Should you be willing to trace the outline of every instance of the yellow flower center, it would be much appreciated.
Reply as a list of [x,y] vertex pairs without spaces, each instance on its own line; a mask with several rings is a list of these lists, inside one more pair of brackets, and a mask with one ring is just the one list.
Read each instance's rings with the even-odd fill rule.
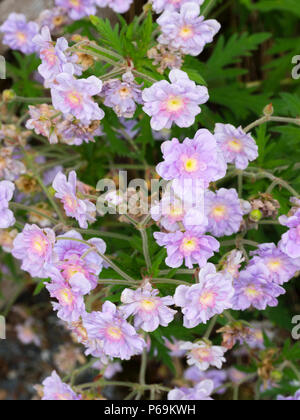
[[123,334],[120,328],[112,326],[107,329],[107,334],[112,338],[117,340],[121,339]]
[[191,27],[187,25],[188,26],[183,26],[180,31],[180,36],[185,39],[190,38],[192,35],[193,37],[193,32],[192,27]]
[[260,294],[260,292],[256,289],[254,285],[253,285],[249,286],[249,287],[245,289],[245,294],[250,298],[255,298],[259,296]]
[[170,210],[169,215],[173,218],[177,218],[182,216],[183,215],[183,211],[182,207],[178,207],[180,206],[176,207],[172,207]]
[[202,294],[199,301],[200,301],[200,304],[207,307],[211,307],[214,303],[214,293],[210,292],[206,292]]
[[25,34],[22,32],[17,32],[16,37],[17,35],[17,40],[18,38],[19,42],[24,43],[27,41],[27,37],[26,34]]
[[185,161],[184,166],[185,170],[190,173],[197,171],[198,167],[198,161],[194,158],[189,158]]
[[180,97],[172,97],[168,99],[167,104],[167,110],[170,112],[176,112],[180,110],[184,107],[184,102],[182,98]]
[[224,217],[226,212],[226,207],[223,205],[219,205],[215,207],[214,207],[212,211],[213,216],[218,219],[220,218],[220,219]]
[[240,152],[242,150],[243,146],[242,142],[238,139],[235,138],[233,139],[232,140],[228,142],[228,145],[231,150],[235,152]]
[[80,5],[80,0],[69,0],[72,6],[73,5],[75,7],[79,7]]
[[200,361],[201,360],[206,360],[210,358],[211,354],[212,353],[208,350],[210,349],[204,348],[201,348],[197,349],[195,353],[196,353],[196,354]]
[[60,293],[60,297],[61,301],[65,303],[66,305],[70,305],[73,301],[73,296],[70,290],[68,289],[62,289]]
[[184,238],[183,240],[182,247],[184,251],[188,252],[192,252],[196,249],[197,245],[197,239],[195,238]]
[[81,105],[82,101],[82,97],[79,93],[75,91],[76,92],[69,92],[68,96],[67,94],[68,101],[69,101],[71,105],[76,106],[77,106]]
[[156,306],[154,301],[149,299],[145,299],[141,301],[141,304],[142,308],[146,310],[147,311],[152,311],[155,307]]
[[279,270],[280,269],[282,265],[281,261],[277,260],[270,260],[267,265],[268,267],[271,271],[275,271],[275,272]]
[[32,246],[34,251],[40,255],[42,255],[45,251],[47,246],[47,242],[44,238],[40,237],[38,237],[33,241]]
[[122,98],[125,98],[129,96],[131,92],[130,91],[127,87],[121,87],[123,88],[119,89],[119,93]]
[[75,198],[69,195],[65,196],[65,201],[67,205],[70,209],[75,210],[77,207],[77,202]]

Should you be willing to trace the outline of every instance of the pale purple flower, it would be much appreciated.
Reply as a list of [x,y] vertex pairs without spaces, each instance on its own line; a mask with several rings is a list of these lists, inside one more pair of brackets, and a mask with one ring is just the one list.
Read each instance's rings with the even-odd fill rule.
[[246,373],[236,369],[237,368],[231,367],[233,368],[228,369],[227,373],[230,381],[234,383],[239,383],[243,381],[244,381],[247,376],[247,374]]
[[237,191],[234,189],[228,189],[222,188],[215,192],[209,191],[205,192],[204,200],[206,215],[208,219],[208,226],[207,231],[216,237],[229,236],[239,231],[240,229],[243,218],[243,212]]
[[58,173],[55,178],[52,185],[56,192],[55,197],[61,200],[62,202],[67,216],[75,218],[78,222],[81,228],[88,228],[88,222],[93,223],[95,220],[96,206],[87,199],[81,199],[77,197],[77,180],[76,171],[71,171],[67,180],[66,176],[62,172]]
[[159,131],[165,128],[171,128],[173,122],[180,127],[189,127],[194,124],[195,118],[201,111],[199,105],[207,102],[209,98],[207,87],[196,85],[196,82],[191,81],[186,73],[177,69],[173,69],[169,75],[170,83],[164,80],[154,83],[150,88],[144,89],[142,97],[145,103],[143,109],[145,113],[151,117],[151,126],[153,130]]
[[282,216],[278,219],[281,224],[290,228],[289,231],[282,235],[281,241],[279,243],[279,248],[287,255],[292,258],[300,258],[300,209],[298,209],[295,214],[290,217]]
[[250,265],[261,263],[267,267],[269,271],[269,275],[268,279],[280,285],[282,285],[292,279],[296,273],[296,272],[300,270],[300,258],[295,259],[291,258],[280,250],[274,243],[268,243],[259,245],[259,250],[251,253],[254,257],[250,260]]
[[258,157],[258,147],[255,141],[251,135],[244,132],[242,127],[236,128],[229,124],[223,124],[219,123],[215,125],[215,130],[214,134],[218,144],[222,151],[225,159],[227,163],[233,163],[239,169],[245,170],[250,162],[253,161]]
[[152,3],[154,11],[159,14],[166,10],[180,10],[183,4],[192,2],[200,6],[204,3],[204,0],[152,0]]
[[[96,251],[97,250],[102,254],[104,254],[106,250],[106,244],[101,238],[92,238],[86,242],[95,248],[95,250],[93,250],[86,244],[79,242],[83,240],[82,236],[77,231],[70,231],[65,234],[57,237],[57,241],[54,247],[54,251],[58,260],[54,264],[54,275],[57,275],[55,271],[58,271],[65,281],[70,284],[76,289],[76,281],[80,280],[80,284],[84,287],[81,294],[86,294],[97,286],[98,282],[98,277],[102,270],[103,266],[103,260]],[[62,238],[70,238],[65,240]]]
[[63,383],[57,373],[54,370],[51,375],[44,380],[43,385],[44,389],[43,390],[44,395],[42,400],[81,400],[81,396],[76,394],[69,385]]
[[[26,173],[26,168],[22,161],[16,159],[14,154],[15,148],[10,146],[6,147],[0,143],[0,179],[4,179],[10,181],[15,181],[20,175]],[[7,137],[4,132],[0,128],[0,139]]]
[[87,16],[96,14],[95,0],[55,0],[55,4],[60,7],[65,8],[68,12],[69,17],[73,20],[79,20]]
[[12,182],[8,181],[0,181],[0,229],[5,229],[10,227],[14,225],[16,221],[13,213],[9,208],[9,202],[12,200],[15,189],[15,185]]
[[277,400],[284,401],[300,401],[300,390],[298,390],[295,394],[294,396],[285,397],[281,395],[280,394],[277,398]]
[[160,223],[163,228],[171,232],[175,232],[180,229],[180,223],[182,223],[187,229],[192,226],[201,225],[207,225],[207,219],[205,218],[204,211],[201,210],[201,206],[196,206],[189,202],[184,202],[179,198],[172,192],[166,192],[160,201],[151,207],[150,211],[153,220]]
[[[212,369],[209,370],[204,372],[199,369],[196,365],[193,365],[186,370],[184,374],[184,378],[189,381],[194,382],[192,383],[196,384],[204,380],[212,380],[214,384],[214,389],[221,388],[221,386],[225,383],[227,378],[227,374],[224,370]],[[223,394],[226,390],[226,388],[222,388],[224,389],[219,389],[218,394]]]
[[227,166],[212,134],[207,129],[199,129],[193,139],[186,138],[181,144],[175,137],[172,141],[167,141],[162,144],[163,157],[164,161],[158,164],[156,169],[158,173],[163,179],[173,181],[172,185],[174,192],[182,198],[183,197],[189,201],[200,194],[203,190],[209,186],[210,182],[218,180],[224,177],[226,173]]
[[47,283],[46,287],[49,292],[51,297],[56,299],[59,302],[53,302],[52,305],[54,310],[57,311],[57,316],[64,321],[69,323],[78,321],[85,312],[85,305],[83,297],[84,292],[83,287],[86,286],[83,282],[84,279],[82,277],[78,278],[78,274],[73,276],[69,282],[66,282],[60,275],[54,276],[53,274],[51,283]]
[[157,232],[153,234],[159,246],[165,246],[167,250],[166,264],[170,267],[177,268],[181,267],[184,262],[188,268],[192,269],[194,264],[198,264],[201,268],[206,265],[208,259],[212,257],[219,249],[220,245],[216,239],[210,236],[204,235],[203,228],[198,226],[185,232],[178,231],[174,233],[167,233]]
[[125,289],[121,296],[121,301],[123,304],[120,309],[126,319],[133,315],[134,317],[134,325],[137,330],[142,329],[147,332],[154,332],[160,325],[167,327],[169,323],[173,321],[176,311],[169,308],[174,302],[172,296],[159,297],[159,290],[153,289],[149,282],[145,286],[134,291],[130,289]]
[[28,318],[24,324],[19,324],[14,328],[16,328],[17,336],[21,343],[25,345],[33,344],[40,348],[41,344],[41,340],[39,336],[37,334],[34,329],[34,321],[32,318]]
[[204,16],[200,16],[200,6],[194,2],[189,2],[182,5],[179,11],[167,10],[158,18],[157,23],[159,24],[162,34],[158,39],[159,43],[167,45],[186,54],[197,56],[202,52],[206,44],[212,42],[215,35],[219,32],[221,25],[215,19],[205,20]]
[[223,364],[227,360],[223,357],[227,350],[225,347],[220,346],[216,346],[210,345],[205,342],[200,341],[196,343],[186,342],[182,343],[181,348],[187,351],[187,362],[189,366],[196,365],[201,371],[205,371],[211,366],[221,369]]
[[87,125],[96,120],[102,120],[104,116],[103,110],[99,108],[98,104],[94,101],[92,97],[100,93],[102,88],[102,82],[96,76],[91,76],[86,79],[75,79],[73,75],[74,69],[73,64],[65,64],[63,72],[56,76],[56,84],[53,84],[51,88],[52,101],[55,109],[60,111],[65,115],[71,114],[83,123]]
[[204,380],[196,385],[194,388],[188,388],[184,387],[180,388],[176,388],[168,393],[168,400],[181,401],[194,400],[192,401],[199,400],[212,400],[211,395],[214,389],[214,385],[213,381],[209,380]]
[[129,10],[131,5],[133,2],[133,0],[95,0],[97,6],[102,7],[109,7],[117,13],[125,13]]
[[70,63],[74,65],[74,71],[76,75],[81,75],[82,71],[80,66],[76,65],[78,58],[76,55],[70,55],[67,51],[69,47],[67,40],[63,37],[58,39],[55,44],[52,40],[50,32],[49,27],[43,27],[40,34],[36,35],[33,40],[37,47],[42,63],[38,68],[39,73],[43,77],[44,81],[45,87],[51,87],[56,78],[59,74],[63,72],[65,64]]
[[123,370],[121,363],[117,362],[113,363],[109,363],[108,365],[103,364],[102,362],[98,360],[92,367],[97,370],[102,371],[104,368],[104,372],[103,375],[105,379],[111,379],[118,373],[122,372]]
[[143,104],[142,97],[141,86],[136,84],[134,81],[134,78],[131,72],[127,72],[129,73],[124,74],[121,81],[118,79],[114,79],[104,82],[102,91],[100,96],[104,98],[104,105],[114,109],[115,113],[120,117],[131,118],[133,117],[136,110],[137,104]]
[[48,26],[51,32],[52,33],[63,26],[63,25],[67,25],[71,23],[71,19],[67,16],[67,9],[60,7],[52,7],[54,8],[44,10],[41,12],[38,18],[38,22],[41,27]]
[[247,269],[241,272],[239,278],[234,281],[235,294],[233,298],[233,309],[238,310],[245,310],[251,307],[261,310],[265,310],[269,306],[274,307],[278,305],[278,301],[277,299],[280,295],[285,294],[285,289],[269,280],[269,270],[263,263],[256,263],[258,264],[248,266]]
[[240,269],[242,264],[245,260],[242,251],[237,250],[235,249],[228,254],[222,266],[224,272],[228,272],[233,278],[238,278]]
[[90,125],[84,125],[78,120],[74,119],[74,117],[70,115],[65,115],[63,119],[56,127],[58,139],[65,144],[79,146],[84,143],[95,142],[95,136],[101,136],[103,133],[100,126],[96,120],[95,125],[93,121]]
[[53,263],[54,256],[53,253],[53,248],[55,241],[55,232],[51,229],[47,228],[43,229],[34,224],[32,225],[26,224],[22,232],[18,234],[14,241],[14,247],[12,251],[12,255],[23,262],[21,266],[22,270],[29,272],[32,277],[48,278],[48,272],[47,267]]
[[181,349],[181,347],[182,341],[178,340],[173,337],[171,337],[170,340],[166,338],[164,338],[166,348],[169,350],[170,350],[170,356],[175,357],[179,357],[179,358],[183,357],[186,353],[186,351]]
[[216,272],[216,268],[213,264],[209,263],[199,272],[199,283],[189,286],[181,285],[177,287],[174,298],[175,304],[181,308],[184,315],[184,326],[187,328],[192,328],[202,323],[206,324],[214,315],[223,313],[223,311],[232,307],[232,298],[234,294],[234,291],[232,283],[233,280],[231,274],[220,272]]
[[34,22],[27,22],[25,15],[21,14],[11,13],[6,21],[2,25],[0,28],[0,32],[4,33],[3,44],[8,45],[11,49],[20,51],[25,54],[31,54],[36,52],[36,46],[33,41],[34,36],[38,33],[39,29],[39,25]]
[[126,321],[121,313],[112,302],[106,301],[103,306],[102,312],[93,312],[90,314],[86,314],[83,320],[89,339],[98,341],[100,349],[108,356],[114,358],[119,358],[123,360],[129,360],[132,356],[141,354],[146,344],[143,338],[139,336],[134,328]]

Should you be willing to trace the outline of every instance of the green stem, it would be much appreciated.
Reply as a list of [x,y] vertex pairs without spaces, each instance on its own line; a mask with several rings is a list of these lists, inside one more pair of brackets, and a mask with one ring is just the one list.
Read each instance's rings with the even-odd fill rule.
[[51,221],[54,225],[57,224],[57,220],[46,214],[41,211],[38,210],[22,204],[20,203],[10,202],[10,207],[17,210],[23,210],[29,212],[34,213],[38,215]]
[[202,15],[206,17],[207,17],[207,16],[216,4],[217,0],[210,0],[206,7],[203,10],[201,14]]
[[147,268],[148,272],[149,273],[150,273],[152,265],[149,250],[148,238],[146,229],[142,227],[140,227],[139,230],[141,234],[143,246],[143,252]]
[[204,336],[204,339],[209,339],[211,334],[213,331],[213,330],[217,323],[218,319],[218,315],[214,316],[210,322],[210,323],[208,327]]

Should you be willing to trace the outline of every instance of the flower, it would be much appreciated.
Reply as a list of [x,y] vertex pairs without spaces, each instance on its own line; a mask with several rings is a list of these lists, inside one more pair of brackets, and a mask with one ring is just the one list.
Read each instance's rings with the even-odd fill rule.
[[209,98],[208,91],[206,87],[196,85],[195,82],[191,81],[186,73],[177,69],[173,69],[169,75],[170,83],[165,80],[154,83],[150,88],[144,89],[142,97],[145,103],[143,109],[145,113],[151,117],[151,125],[152,129],[158,131],[167,128],[171,128],[173,122],[180,127],[189,127],[195,122],[195,118],[201,111],[199,104],[203,104],[207,102]]
[[146,344],[143,338],[139,336],[134,328],[126,321],[121,313],[112,302],[106,301],[103,306],[102,312],[93,312],[90,314],[86,314],[83,320],[89,339],[98,341],[98,345],[104,352],[108,356],[122,359],[123,360],[129,360],[132,356],[141,354]]
[[133,2],[133,0],[94,0],[96,1],[96,5],[103,8],[104,7],[109,7],[117,13],[126,13],[129,9],[131,5]]
[[[25,165],[14,156],[14,152],[15,148],[10,146],[6,147],[0,144],[0,179],[3,179],[11,181],[15,181],[18,177],[26,172]],[[2,134],[0,130],[0,140]]]
[[265,265],[269,269],[269,274],[268,279],[280,285],[285,283],[292,279],[298,270],[300,270],[300,258],[296,259],[291,258],[276,247],[275,243],[268,243],[259,245],[259,250],[251,253],[254,257],[250,260],[250,265],[261,263]]
[[21,325],[21,324],[16,325],[16,328],[17,336],[21,343],[25,345],[34,344],[39,347],[41,346],[41,340],[35,331],[33,326],[34,320],[30,317],[25,323]]
[[97,252],[104,254],[106,250],[106,244],[101,238],[95,238],[88,240],[86,244],[81,242],[83,239],[81,235],[75,231],[70,231],[62,235],[57,237],[57,241],[54,247],[54,251],[57,257],[58,261],[55,262],[54,267],[50,274],[53,272],[54,277],[57,277],[58,272],[66,282],[71,285],[74,290],[78,290],[78,284],[82,286],[81,293],[83,294],[87,294],[98,285],[98,277],[102,270],[103,266],[103,260]]
[[39,29],[39,25],[34,22],[27,22],[25,15],[21,14],[11,13],[8,18],[0,28],[0,32],[4,32],[3,44],[8,45],[11,49],[20,51],[25,54],[33,54],[36,50],[36,46],[33,41],[34,36],[38,33]]
[[217,346],[210,345],[203,341],[202,343],[201,341],[196,343],[186,342],[182,343],[181,348],[188,351],[187,356],[187,361],[188,365],[195,365],[202,371],[206,371],[210,366],[214,366],[221,369],[223,363],[226,362],[224,355],[227,350],[225,347]]
[[104,83],[101,95],[104,99],[104,105],[113,108],[115,112],[119,117],[132,118],[136,110],[136,104],[142,104],[142,93],[140,89],[141,86],[137,85],[134,81],[133,75],[129,72],[124,74],[121,81],[117,79],[112,79]]
[[74,71],[73,65],[69,64],[64,66],[64,71],[56,76],[56,84],[51,85],[51,92],[53,105],[55,109],[60,111],[65,115],[71,114],[84,124],[88,125],[93,121],[103,119],[104,113],[102,109],[100,109],[97,103],[93,101],[92,96],[94,96],[101,92],[102,87],[102,83],[96,76],[91,76],[86,79],[75,79],[73,75]]
[[214,387],[213,381],[209,380],[204,380],[196,385],[194,388],[188,388],[184,387],[180,388],[176,388],[168,393],[168,400],[183,400],[181,401],[190,400],[213,400],[210,396],[212,394]]
[[170,351],[170,356],[173,357],[181,358],[182,357],[186,354],[186,351],[181,349],[181,345],[182,341],[180,341],[173,337],[171,337],[170,340],[165,338],[164,339],[165,344],[166,348]]
[[162,143],[163,162],[159,163],[156,168],[157,172],[163,179],[172,181],[172,187],[175,193],[181,198],[191,201],[195,201],[195,197],[199,196],[200,191],[203,196],[203,190],[209,186],[210,182],[215,181],[224,177],[226,173],[227,166],[220,152],[213,135],[207,129],[199,129],[193,139],[186,138],[181,144],[177,138]]
[[226,388],[220,389],[222,385],[226,382],[227,377],[227,373],[223,370],[212,369],[205,372],[201,371],[196,365],[193,365],[186,370],[184,374],[184,378],[187,380],[192,382],[196,384],[204,380],[212,380],[214,384],[214,389],[219,389],[218,394],[223,394],[226,390]]
[[212,42],[214,37],[222,26],[215,19],[205,20],[204,16],[199,16],[200,12],[200,6],[194,2],[188,2],[181,6],[180,11],[166,10],[157,20],[162,33],[158,39],[161,44],[169,45],[173,48],[179,50],[183,53],[195,56],[199,55],[203,50],[206,44]]
[[211,191],[206,191],[205,193],[204,200],[206,215],[208,219],[208,225],[207,230],[213,235],[217,237],[228,236],[238,232],[240,229],[243,218],[243,212],[237,191],[233,188],[229,189],[222,188],[215,193]]
[[69,17],[73,20],[79,20],[87,16],[96,14],[95,0],[55,0],[55,5],[65,9],[69,12],[68,13]]
[[281,224],[290,228],[289,231],[282,235],[281,241],[279,243],[279,247],[281,250],[283,252],[291,258],[300,258],[300,209],[298,209],[292,217],[282,216],[278,219]]
[[206,324],[208,320],[217,314],[221,314],[223,311],[232,307],[232,298],[234,294],[234,291],[232,283],[232,277],[230,274],[221,272],[217,273],[214,265],[209,263],[199,272],[199,283],[189,286],[181,285],[177,287],[174,298],[175,304],[181,308],[184,315],[184,326],[187,328],[192,328],[202,323]]
[[162,298],[158,296],[159,292],[158,290],[152,288],[151,284],[147,283],[145,286],[134,291],[130,289],[125,289],[121,296],[121,301],[123,304],[120,309],[126,319],[133,315],[134,317],[134,325],[137,330],[140,328],[147,332],[154,332],[160,325],[167,327],[169,323],[173,321],[176,312],[168,307],[174,304],[173,298],[170,295]]
[[253,265],[248,266],[247,269],[241,272],[239,278],[234,281],[235,294],[233,298],[233,309],[238,310],[245,310],[252,306],[257,309],[261,310],[265,310],[267,306],[274,307],[278,305],[277,297],[285,293],[285,289],[269,280],[269,270],[263,263],[258,263]]
[[153,220],[160,223],[163,228],[171,232],[175,232],[180,229],[180,223],[182,223],[184,227],[188,228],[192,226],[201,225],[207,225],[207,221],[204,215],[204,210],[203,213],[200,209],[200,206],[198,207],[189,202],[184,202],[179,198],[172,192],[166,192],[162,197],[161,201],[152,206],[150,210],[151,214]]
[[44,395],[42,400],[81,400],[81,396],[79,396],[72,390],[70,386],[62,382],[57,373],[53,371],[50,377],[46,378],[43,383],[44,390],[43,388]]
[[58,275],[53,272],[49,274],[52,278],[51,283],[47,283],[46,287],[49,292],[51,297],[57,299],[58,303],[56,302],[52,303],[53,309],[58,312],[56,316],[66,322],[74,322],[78,321],[80,317],[85,313],[85,305],[83,297],[84,294],[90,290],[83,289],[87,286],[84,283],[84,277],[81,275],[73,275],[69,282],[65,281],[62,276]]
[[55,197],[59,198],[62,202],[67,216],[75,218],[78,222],[81,228],[88,228],[88,222],[94,222],[95,220],[96,206],[87,199],[79,199],[76,194],[77,184],[77,180],[76,171],[71,171],[67,179],[63,173],[59,172],[56,176],[53,182],[52,186],[56,192]]
[[295,401],[300,401],[300,390],[298,390],[295,394],[294,396],[285,397],[281,395],[280,394],[277,398],[277,400],[286,401],[290,400]]
[[185,232],[178,231],[174,233],[167,233],[157,232],[153,234],[159,246],[165,246],[167,250],[166,264],[170,267],[175,268],[181,267],[183,263],[189,268],[193,268],[194,263],[203,268],[206,264],[208,259],[212,257],[217,250],[218,252],[220,244],[215,238],[203,234],[203,228],[198,226]]
[[18,234],[14,241],[14,247],[12,251],[12,255],[23,262],[21,266],[22,270],[27,271],[33,277],[48,278],[48,272],[47,268],[52,264],[54,257],[53,252],[53,248],[55,241],[55,232],[50,228],[41,229],[35,224],[32,225],[26,224],[22,232]]
[[51,32],[59,30],[62,26],[67,25],[71,23],[71,21],[67,15],[67,9],[60,7],[52,7],[54,8],[44,10],[41,12],[38,18],[38,22],[41,27],[48,26]]
[[182,312],[184,315],[184,326],[187,328],[193,328],[202,323],[207,324],[205,323],[215,315],[220,314],[226,309],[230,309],[232,306],[232,299],[234,292],[231,275],[227,273],[225,274],[221,272],[217,273],[216,268],[213,264],[208,263],[199,273],[199,283],[191,286],[187,286],[181,285],[177,287],[174,298],[175,304],[182,308]]
[[221,124],[219,123],[215,125],[215,130],[214,134],[218,144],[220,147],[224,155],[224,157],[227,163],[234,163],[237,168],[242,170],[246,169],[250,161],[254,161],[258,156],[258,148],[255,141],[251,135],[247,134],[243,131],[242,127],[236,128],[229,124]]
[[[152,0],[152,5],[155,12],[159,14],[165,10],[180,10],[181,6],[186,3],[192,1],[190,0]],[[193,3],[198,4],[199,6],[203,4],[204,0],[193,0]]]
[[67,40],[64,38],[60,38],[56,41],[56,45],[52,40],[50,32],[49,27],[43,27],[41,30],[41,34],[36,35],[33,40],[39,50],[40,57],[43,63],[38,67],[39,74],[44,78],[45,82],[45,87],[50,87],[55,80],[57,75],[63,72],[63,66],[68,63],[73,64],[75,74],[81,75],[82,71],[80,66],[76,65],[78,58],[76,55],[71,56],[67,51],[69,47]]
[[227,272],[232,275],[233,278],[238,278],[239,274],[239,270],[243,261],[245,261],[242,251],[236,250],[231,251],[226,257],[225,261],[222,262],[222,267],[224,272]]
[[9,208],[9,202],[13,197],[15,186],[12,182],[8,181],[0,181],[0,229],[5,229],[10,227],[14,225],[16,221],[13,213]]

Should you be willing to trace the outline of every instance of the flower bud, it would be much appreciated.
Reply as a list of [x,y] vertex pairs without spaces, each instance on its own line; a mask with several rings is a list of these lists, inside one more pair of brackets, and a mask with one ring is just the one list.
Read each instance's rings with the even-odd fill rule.
[[8,90],[4,90],[2,94],[2,100],[6,103],[12,102],[15,98],[16,97],[16,93],[12,90],[10,89],[6,89]]
[[269,104],[264,108],[263,113],[265,116],[272,116],[274,113],[274,108],[272,103]]
[[250,219],[253,221],[257,222],[261,220],[263,216],[262,212],[260,210],[256,209],[254,210],[252,210],[250,214]]

